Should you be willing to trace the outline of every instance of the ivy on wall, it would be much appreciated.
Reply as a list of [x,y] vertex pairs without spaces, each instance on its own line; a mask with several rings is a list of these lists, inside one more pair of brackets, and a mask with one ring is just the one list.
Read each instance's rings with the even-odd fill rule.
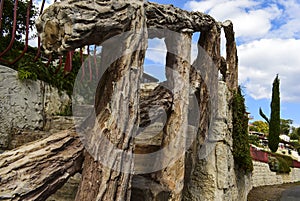
[[233,115],[233,154],[235,162],[238,166],[239,168],[244,170],[247,174],[253,171],[253,166],[252,159],[250,153],[250,149],[248,133],[248,117],[246,113],[245,100],[241,92],[241,88],[239,87],[237,91],[234,93],[232,101]]

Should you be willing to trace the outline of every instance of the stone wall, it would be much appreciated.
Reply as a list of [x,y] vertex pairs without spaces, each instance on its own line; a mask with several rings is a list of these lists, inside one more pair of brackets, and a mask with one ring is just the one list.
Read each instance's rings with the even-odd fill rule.
[[[0,65],[0,146],[0,150],[13,149],[28,143],[48,136],[54,133],[71,127],[74,125],[72,116],[58,116],[58,114],[63,112],[65,108],[69,105],[71,100],[66,93],[60,92],[48,84],[41,81],[34,81],[30,80],[22,81],[18,80],[17,75],[17,71]],[[66,184],[53,195],[46,200],[48,201],[71,201],[75,199],[75,197],[81,176],[80,174],[77,174],[70,178]]]
[[276,172],[272,172],[269,168],[269,164],[257,161],[253,161],[254,168],[251,179],[251,185],[254,187],[270,185],[273,185],[287,183],[296,182],[300,181],[300,169],[298,168],[291,168],[291,172],[288,174],[277,174]]
[[4,150],[10,148],[13,136],[16,135],[25,130],[42,130],[45,128],[47,121],[51,116],[63,111],[70,103],[70,99],[66,93],[61,93],[56,89],[41,81],[23,80],[24,81],[18,80],[17,71],[0,65],[0,120],[1,124],[0,129],[0,150]]

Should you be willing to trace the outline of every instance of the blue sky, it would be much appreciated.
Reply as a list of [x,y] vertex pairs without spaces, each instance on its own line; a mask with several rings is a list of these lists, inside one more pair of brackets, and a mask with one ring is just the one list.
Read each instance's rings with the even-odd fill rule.
[[[239,84],[243,87],[243,91],[246,99],[246,105],[254,120],[262,120],[258,112],[260,106],[269,117],[270,111],[270,102],[272,83],[276,75],[279,74],[280,81],[281,103],[281,118],[294,120],[294,126],[300,126],[300,21],[300,0],[272,0],[266,1],[244,0],[195,0],[191,1],[177,0],[173,1],[163,0],[153,0],[153,2],[164,4],[170,4],[191,11],[199,11],[207,13],[214,17],[218,21],[224,21],[228,19],[233,22],[238,46],[239,66]],[[151,49],[158,49],[163,47],[162,41],[154,40],[149,43],[149,50],[147,53],[147,59],[159,66],[163,62],[163,51],[159,57],[157,50],[156,53],[151,53]],[[153,67],[147,68],[147,64],[145,68],[147,70]]]
[[[167,0],[151,0],[154,2],[165,4],[172,4],[177,7],[192,11],[201,11],[209,14],[217,20],[222,22],[228,19],[233,22],[238,46],[239,66],[239,83],[243,88],[246,100],[246,105],[254,120],[261,120],[258,111],[260,106],[269,117],[270,111],[270,102],[272,83],[276,75],[279,74],[281,91],[281,118],[294,120],[294,126],[300,127],[300,68],[300,0],[270,0],[266,1],[250,0]],[[159,78],[164,79],[163,73],[164,69],[165,46],[162,40],[150,40],[145,65],[145,70]],[[224,37],[222,37],[222,51],[224,55]],[[46,7],[53,2],[51,0],[47,0]],[[193,41],[197,42],[197,36],[193,36]],[[40,4],[40,0],[35,0],[36,3]],[[196,45],[193,45],[192,49],[196,49]],[[192,57],[195,57],[195,52]]]

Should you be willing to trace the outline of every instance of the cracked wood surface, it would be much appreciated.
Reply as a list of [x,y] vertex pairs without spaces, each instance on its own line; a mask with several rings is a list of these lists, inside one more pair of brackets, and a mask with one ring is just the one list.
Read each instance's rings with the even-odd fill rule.
[[[74,49],[85,45],[94,44],[100,44],[106,40],[118,34],[128,31],[139,31],[134,30],[130,22],[135,18],[137,9],[142,6],[145,10],[146,23],[148,28],[154,28],[167,29],[179,32],[198,32],[208,30],[217,22],[210,16],[200,12],[189,12],[175,7],[171,5],[162,5],[154,3],[132,0],[124,1],[103,1],[99,0],[93,1],[82,1],[67,0],[55,3],[45,10],[43,14],[36,20],[36,26],[41,38],[44,49],[49,53],[54,52],[61,52]],[[149,37],[159,37],[150,35]]]
[[79,139],[74,130],[67,130],[54,134],[47,138],[43,139],[4,153],[0,154],[0,200],[27,201],[37,201],[44,200],[52,194],[58,189],[72,176],[76,173],[81,171],[83,158],[83,147]]
[[[166,76],[172,89],[172,104],[166,103],[168,111],[168,118],[165,126],[162,147],[167,145],[179,135],[184,135],[187,129],[188,121],[188,108],[189,102],[188,89],[190,85],[194,87],[195,93],[202,116],[199,120],[196,146],[191,148],[192,154],[184,155],[172,166],[165,168],[154,176],[159,184],[165,186],[171,192],[168,200],[177,201],[190,195],[189,187],[193,182],[195,175],[189,175],[198,164],[197,155],[202,142],[209,136],[210,122],[214,115],[215,101],[217,97],[218,69],[231,90],[237,87],[237,56],[232,23],[228,21],[223,23],[217,22],[210,16],[199,12],[190,12],[168,5],[161,5],[149,2],[129,0],[106,0],[85,1],[65,0],[51,6],[41,15],[36,24],[44,49],[49,53],[55,52],[59,53],[92,44],[102,44],[102,65],[110,65],[97,88],[95,106],[99,127],[88,133],[87,138],[90,152],[85,155],[83,174],[83,179],[78,192],[76,200],[130,200],[132,175],[106,168],[98,159],[107,158],[113,161],[117,169],[126,167],[128,172],[132,172],[134,164],[130,163],[123,163],[124,158],[120,161],[112,149],[106,150],[107,146],[99,137],[101,132],[118,149],[132,152],[132,133],[136,125],[147,124],[150,120],[140,121],[138,104],[139,99],[137,90],[147,47],[147,38],[164,38],[168,49],[167,58],[167,66],[172,68],[180,74],[183,80],[176,79],[171,71],[166,70]],[[201,32],[199,43],[198,59],[193,63],[194,71],[189,63],[189,58],[185,61],[171,54],[176,53],[187,58],[190,53],[190,38],[193,32]],[[227,53],[226,60],[220,56],[220,35],[222,27],[225,32]],[[106,40],[116,36],[120,47],[112,50]],[[158,31],[154,29],[164,29],[179,32],[180,37],[175,40],[169,37],[167,31]],[[170,150],[176,150],[184,149],[184,139],[181,137]],[[159,162],[168,163],[168,152]],[[118,35],[123,35],[122,40],[118,40]],[[91,150],[101,154],[95,156]],[[142,111],[141,115],[150,116]],[[133,71],[131,66],[135,66]],[[199,186],[199,196],[201,191]]]

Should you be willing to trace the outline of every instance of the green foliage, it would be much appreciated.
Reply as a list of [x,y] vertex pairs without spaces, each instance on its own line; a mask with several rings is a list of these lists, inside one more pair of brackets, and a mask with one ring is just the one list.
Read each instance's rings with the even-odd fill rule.
[[256,146],[260,146],[259,141],[259,137],[256,135],[249,135],[249,143],[255,145]]
[[290,156],[278,154],[276,153],[270,153],[269,162],[270,169],[279,173],[289,173],[291,171],[290,167],[293,167],[293,160]]
[[251,131],[254,131],[263,133],[267,134],[269,130],[269,124],[263,121],[255,121],[251,124],[253,125],[249,127],[250,132]]
[[[7,47],[12,37],[13,24],[14,16],[14,0],[4,0],[4,6],[3,13],[2,26],[0,32],[1,41],[0,50],[3,51],[3,49]],[[16,24],[16,34],[14,39],[19,42],[21,42],[23,34],[24,35],[25,35],[26,29],[26,25],[27,7],[29,3],[29,1],[19,0],[18,3],[17,15]],[[31,30],[34,26],[35,22],[34,18],[37,14],[37,9],[33,3],[31,6],[30,14],[29,27]]]
[[236,164],[247,173],[252,172],[253,170],[253,165],[250,153],[250,149],[248,135],[248,117],[246,114],[245,100],[241,92],[241,88],[239,87],[236,93],[234,93],[232,105],[233,111],[233,153],[234,159]]
[[279,163],[278,167],[278,171],[276,172],[281,173],[289,173],[291,171],[287,161],[283,158],[279,157],[277,157],[277,159]]
[[278,148],[279,141],[280,141],[279,137],[280,133],[280,101],[279,84],[279,80],[278,75],[277,75],[273,83],[272,91],[271,110],[271,114],[269,128],[269,134],[268,139],[269,143],[269,147],[272,152],[276,152]]
[[261,109],[261,107],[259,111],[260,115],[269,123],[269,130],[268,141],[268,145],[271,151],[275,153],[277,151],[279,142],[280,142],[279,136],[280,134],[280,101],[279,82],[278,74],[274,80],[272,90],[271,109],[271,116],[269,121],[268,119]]
[[298,140],[299,142],[300,136],[300,127],[296,128],[294,127],[292,127],[292,131],[290,135],[291,139],[294,140]]
[[[29,47],[28,51],[18,62],[13,65],[7,66],[18,71],[18,78],[21,80],[31,79],[32,80],[36,80],[38,79],[48,83],[56,88],[60,91],[66,91],[67,94],[70,95],[73,93],[73,86],[78,72],[81,66],[80,54],[77,51],[73,56],[73,68],[71,72],[66,73],[63,69],[65,62],[65,57],[62,61],[62,65],[60,69],[56,66],[51,63],[47,68],[45,62],[47,61],[40,59],[35,60],[37,48]],[[19,55],[23,45],[20,44],[19,49],[14,48],[8,52],[5,58],[11,61],[15,59]],[[58,55],[52,55],[53,60],[58,59]],[[0,61],[0,64],[6,65],[6,63]]]
[[18,78],[21,80],[31,79],[32,80],[37,80],[37,76],[36,74],[31,72],[24,69],[20,69],[18,72]]
[[283,134],[288,135],[290,132],[291,124],[293,124],[293,120],[289,119],[280,119],[280,134]]

